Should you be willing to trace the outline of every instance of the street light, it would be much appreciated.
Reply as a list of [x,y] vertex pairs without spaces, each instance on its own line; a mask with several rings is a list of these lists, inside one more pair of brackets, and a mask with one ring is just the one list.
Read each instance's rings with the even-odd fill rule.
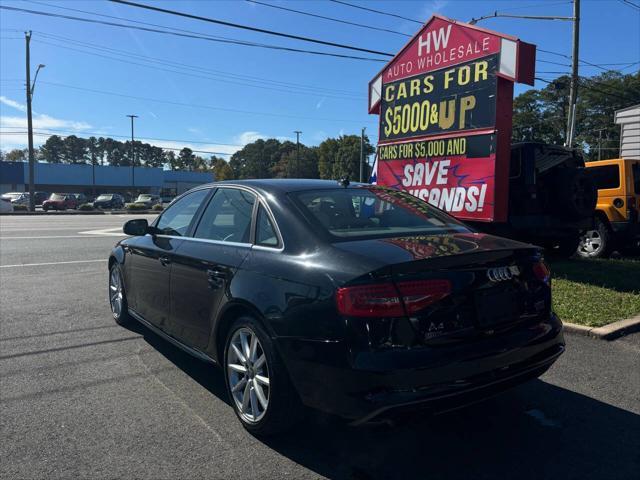
[[29,167],[29,211],[35,211],[35,189],[34,185],[35,167],[35,159],[33,141],[32,101],[33,94],[35,87],[37,76],[40,69],[46,66],[40,63],[37,68],[33,83],[31,83],[30,70],[30,50],[31,30],[25,33],[26,51],[26,89],[27,111],[28,133]]

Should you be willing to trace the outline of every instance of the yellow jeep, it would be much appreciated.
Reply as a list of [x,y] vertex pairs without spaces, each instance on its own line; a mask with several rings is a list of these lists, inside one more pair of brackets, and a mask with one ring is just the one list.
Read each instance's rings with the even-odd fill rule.
[[585,165],[592,176],[598,189],[598,197],[594,222],[594,230],[587,231],[582,237],[577,252],[579,256],[590,258],[606,256],[616,247],[637,246],[640,239],[640,221],[639,217],[640,203],[640,160],[620,159],[611,159],[589,162]]

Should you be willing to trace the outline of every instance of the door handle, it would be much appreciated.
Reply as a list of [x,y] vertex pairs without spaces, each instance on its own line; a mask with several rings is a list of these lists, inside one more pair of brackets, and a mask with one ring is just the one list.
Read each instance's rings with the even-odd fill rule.
[[160,263],[164,266],[168,266],[171,262],[171,259],[167,256],[163,256],[159,258]]
[[227,276],[226,271],[219,269],[207,269],[207,279],[210,289],[217,289],[223,286],[225,280],[226,280]]

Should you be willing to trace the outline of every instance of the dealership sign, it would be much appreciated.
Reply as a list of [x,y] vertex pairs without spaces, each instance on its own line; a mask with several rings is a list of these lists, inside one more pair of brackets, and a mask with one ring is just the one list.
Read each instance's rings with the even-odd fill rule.
[[379,114],[379,133],[377,183],[405,190],[463,219],[486,221],[506,221],[513,90],[513,82],[533,84],[535,57],[535,47],[508,36],[434,15],[425,25],[369,84],[369,112]]

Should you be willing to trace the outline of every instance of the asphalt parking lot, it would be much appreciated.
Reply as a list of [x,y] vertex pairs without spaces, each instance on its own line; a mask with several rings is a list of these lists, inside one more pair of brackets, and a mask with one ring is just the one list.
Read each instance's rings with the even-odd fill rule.
[[348,479],[399,478],[459,479],[518,478],[638,478],[640,462],[640,333],[610,342],[567,334],[567,352],[544,377],[480,404],[441,416],[403,419],[394,427],[382,426],[349,427],[332,418],[314,414],[296,430],[277,439],[257,440],[243,430],[227,403],[221,372],[181,352],[143,327],[122,328],[113,323],[108,306],[106,258],[112,245],[121,237],[120,229],[127,216],[60,216],[0,216],[0,478],[264,478],[341,478]]

